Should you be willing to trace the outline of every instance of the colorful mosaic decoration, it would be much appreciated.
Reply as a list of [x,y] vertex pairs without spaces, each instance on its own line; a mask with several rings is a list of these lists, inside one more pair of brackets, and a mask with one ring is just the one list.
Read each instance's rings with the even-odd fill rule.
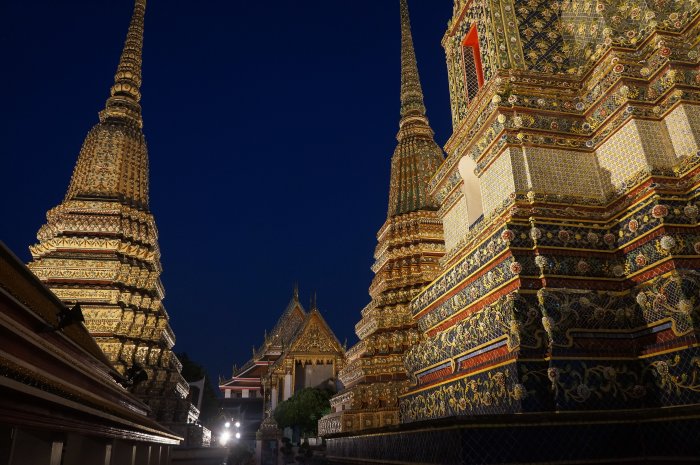
[[[440,262],[439,275],[411,299],[409,311],[420,334],[403,356],[410,386],[399,396],[400,430],[380,429],[366,436],[336,434],[329,439],[329,456],[424,463],[462,463],[463,458],[431,453],[412,444],[427,444],[435,428],[446,428],[438,442],[467,454],[474,463],[558,463],[562,455],[520,453],[521,447],[506,447],[502,454],[489,444],[471,442],[472,437],[511,438],[528,436],[536,427],[515,427],[520,412],[545,417],[558,444],[572,443],[565,456],[579,461],[638,457],[639,451],[597,451],[611,456],[597,456],[569,436],[592,437],[590,412],[618,415],[611,422],[626,420],[637,414],[658,419],[660,435],[669,427],[685,438],[693,435],[684,422],[672,427],[659,417],[666,408],[692,416],[700,403],[700,360],[698,353],[700,310],[700,47],[700,2],[690,1],[584,0],[457,0],[444,38],[454,130],[444,150],[449,154],[427,183],[427,196],[436,200],[448,247]],[[700,451],[654,444],[661,456],[700,457]],[[410,451],[381,452],[379,445],[393,444]],[[469,207],[481,205],[484,217],[474,221]],[[561,413],[574,422],[565,427],[556,422]],[[474,94],[473,66],[482,78]],[[465,49],[478,50],[479,57],[467,55]]]
[[[402,423],[471,414],[642,407],[697,403],[697,359],[694,350],[700,306],[697,268],[700,263],[698,196],[700,185],[700,158],[698,151],[700,87],[697,34],[700,29],[700,7],[697,2],[576,1],[546,2],[535,0],[455,1],[454,17],[443,40],[447,54],[455,130],[446,148],[450,155],[430,181],[429,191],[443,206],[465,182],[479,182],[485,219],[465,229],[453,217],[443,225],[463,234],[442,259],[442,274],[411,301],[411,313],[423,335],[420,342],[405,353],[405,362],[415,384],[399,400]],[[464,63],[457,52],[476,25],[485,80],[476,97],[464,94]],[[463,156],[474,160],[477,179],[468,179],[456,168]]]
[[28,266],[58,297],[68,304],[80,302],[84,313],[86,326],[115,367],[122,373],[134,365],[144,367],[149,380],[132,389],[149,404],[154,417],[165,423],[183,423],[195,421],[198,414],[186,399],[190,387],[180,374],[181,366],[171,349],[176,341],[163,303],[164,291],[160,279],[161,267],[156,225],[148,205],[148,153],[142,127],[140,99],[142,46],[146,0],[136,0],[134,12],[109,98],[97,124],[90,130],[81,149],[64,202],[47,212],[47,222],[38,233],[39,243],[30,248],[34,260]]

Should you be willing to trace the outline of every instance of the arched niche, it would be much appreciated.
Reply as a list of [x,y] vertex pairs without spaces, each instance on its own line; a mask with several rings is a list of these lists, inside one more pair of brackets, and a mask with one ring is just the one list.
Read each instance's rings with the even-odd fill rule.
[[467,223],[470,228],[483,218],[483,208],[482,197],[479,179],[475,173],[476,164],[469,156],[463,156],[458,163],[458,170],[463,180],[462,190],[467,206]]

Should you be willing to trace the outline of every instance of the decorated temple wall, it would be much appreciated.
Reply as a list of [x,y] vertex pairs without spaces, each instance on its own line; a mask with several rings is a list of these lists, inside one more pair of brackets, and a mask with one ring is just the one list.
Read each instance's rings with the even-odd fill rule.
[[[508,198],[510,194],[523,187],[525,179],[521,176],[516,178],[516,175],[524,173],[523,167],[524,163],[521,149],[517,148],[509,148],[502,152],[499,156],[483,174],[480,179],[481,183],[481,193],[485,217],[489,214],[502,205]],[[518,166],[520,169],[513,169]]]
[[664,120],[671,140],[676,157],[680,158],[692,155],[700,150],[700,105],[686,104],[680,104],[666,116]]
[[465,236],[469,229],[467,201],[465,195],[460,195],[458,199],[453,206],[442,218],[444,230],[445,244],[446,250],[450,250]]
[[601,168],[609,180],[610,187],[616,187],[634,175],[650,166],[665,167],[669,166],[671,148],[669,136],[662,123],[651,121],[642,121],[633,119],[628,122],[597,149],[597,156]]
[[526,161],[527,171],[527,188],[536,192],[545,192],[570,196],[579,196],[597,199],[605,198],[597,161],[592,153],[535,147],[527,147],[523,149]]

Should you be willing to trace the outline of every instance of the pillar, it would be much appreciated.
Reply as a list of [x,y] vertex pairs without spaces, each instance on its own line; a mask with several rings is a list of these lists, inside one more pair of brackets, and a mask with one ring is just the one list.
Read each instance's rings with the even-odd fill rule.
[[0,465],[5,465],[9,463],[12,451],[12,447],[14,428],[8,425],[0,425]]
[[82,465],[86,464],[103,465],[110,465],[111,461],[111,446],[103,439],[72,433],[67,436],[63,454],[63,465]]
[[273,386],[271,389],[271,408],[273,412],[276,408],[278,400],[278,391],[277,386]]
[[170,458],[171,446],[161,445],[160,465],[170,465]]
[[151,445],[150,465],[160,465],[161,461],[161,451],[163,447],[159,445]]
[[151,455],[151,445],[144,443],[139,443],[136,447],[136,456],[135,465],[150,465]]
[[111,458],[110,465],[134,465],[136,454],[136,447],[133,443],[129,443],[119,440],[115,440],[112,445]]
[[15,429],[14,433],[12,449],[10,454],[9,465],[26,465],[31,464],[54,465],[61,465],[62,456],[64,443],[62,437],[53,435],[54,434],[27,430]]
[[284,383],[283,400],[285,400],[289,399],[292,395],[292,374],[290,373],[286,373],[284,377]]

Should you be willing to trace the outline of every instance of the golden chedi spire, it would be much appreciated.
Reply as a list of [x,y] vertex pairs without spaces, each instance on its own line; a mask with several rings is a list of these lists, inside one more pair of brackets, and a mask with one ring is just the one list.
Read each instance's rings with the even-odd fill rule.
[[425,112],[411,33],[406,0],[400,0],[402,39],[401,119],[397,146],[392,159],[388,218],[377,234],[378,243],[374,253],[375,262],[372,268],[375,275],[369,290],[371,301],[362,311],[362,317],[355,327],[360,342],[347,351],[347,364],[337,376],[346,389],[330,400],[333,412],[319,421],[319,433],[323,435],[399,424],[398,397],[408,390],[410,381],[403,363],[404,353],[419,340],[419,335],[408,304],[439,272],[439,259],[445,254],[442,224],[438,216],[436,203],[426,196],[426,185],[443,160],[442,150],[435,142]]
[[426,112],[424,104],[423,94],[418,71],[417,62],[413,41],[411,29],[410,18],[407,4],[407,0],[400,0],[401,30],[402,35],[401,40],[402,47],[401,54],[401,117],[404,119],[414,116],[425,116]]
[[124,47],[114,79],[114,84],[111,89],[111,95],[107,101],[105,110],[100,113],[100,118],[103,122],[110,118],[114,118],[131,121],[142,128],[141,110],[139,102],[141,98],[140,90],[142,75],[142,56],[144,23],[146,0],[136,0],[132,17]]
[[136,0],[132,18],[125,44],[106,106],[100,113],[100,121],[90,132],[85,140],[65,199],[117,199],[122,202],[147,210],[148,206],[148,158],[145,139],[142,132],[142,123],[140,101],[141,72],[144,20],[146,0]]
[[400,0],[402,43],[401,58],[401,117],[399,125],[398,142],[392,161],[388,215],[389,217],[423,209],[437,210],[437,203],[427,197],[426,187],[431,177],[443,161],[443,152],[434,140],[434,133],[429,124],[426,114],[412,35],[408,8],[406,0]]
[[80,303],[85,317],[85,325],[113,364],[123,374],[135,366],[142,366],[148,374],[148,381],[131,388],[149,404],[155,417],[166,423],[183,423],[188,421],[189,404],[185,399],[189,387],[180,374],[181,365],[171,350],[175,341],[167,313],[162,303],[164,292],[160,279],[161,267],[157,228],[148,204],[149,171],[147,146],[142,130],[140,99],[142,49],[146,0],[135,0],[134,12],[109,98],[97,124],[89,132],[82,146],[64,202],[47,212],[47,223],[41,227],[37,236],[39,243],[30,247],[33,259],[29,267],[65,304]]

